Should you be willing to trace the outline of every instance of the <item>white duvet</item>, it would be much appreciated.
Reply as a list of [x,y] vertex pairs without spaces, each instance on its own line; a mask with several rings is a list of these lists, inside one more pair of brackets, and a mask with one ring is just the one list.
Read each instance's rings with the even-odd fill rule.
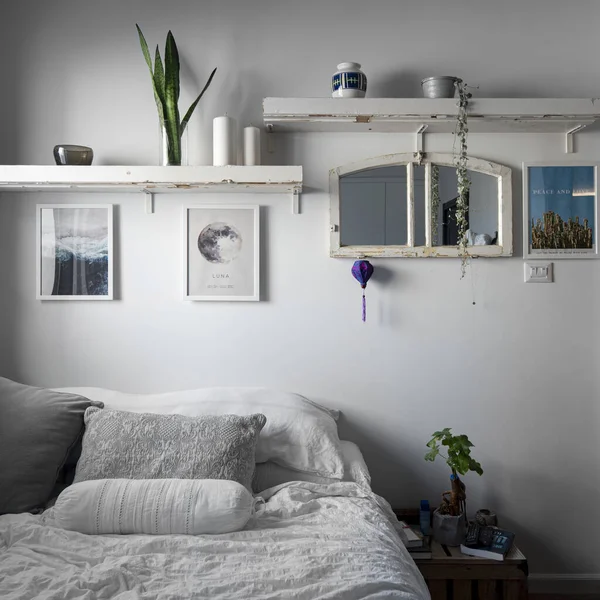
[[395,530],[387,503],[377,496],[353,483],[320,484],[292,482],[266,491],[262,496],[267,500],[244,530],[230,534],[191,536],[177,535],[161,536],[139,535],[90,536],[54,527],[53,508],[40,515],[7,515],[0,517],[0,599],[5,600],[61,600],[150,599],[154,600],[219,599],[363,599],[396,598],[408,600],[427,600],[429,596],[425,583]]

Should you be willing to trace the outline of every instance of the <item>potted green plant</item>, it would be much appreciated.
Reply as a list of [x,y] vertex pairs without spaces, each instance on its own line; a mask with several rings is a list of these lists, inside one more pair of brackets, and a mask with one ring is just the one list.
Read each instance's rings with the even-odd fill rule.
[[[466,504],[466,488],[459,476],[473,471],[482,476],[483,472],[481,464],[471,457],[471,449],[473,445],[465,434],[453,435],[450,427],[434,433],[427,445],[429,449],[425,456],[425,460],[432,462],[439,456],[443,458],[451,470],[451,490],[443,492],[441,505],[433,513],[433,535],[438,542],[451,546],[457,546],[461,544],[465,537],[467,525]],[[440,451],[446,448],[446,456]]]
[[180,65],[178,49],[173,34],[169,31],[166,38],[164,65],[160,53],[158,45],[156,46],[154,67],[147,43],[140,27],[136,24],[142,52],[149,69],[158,113],[161,130],[167,141],[166,147],[167,155],[166,165],[182,165],[182,147],[181,140],[190,119],[196,107],[212,81],[217,69],[213,70],[200,94],[189,108],[183,119],[180,119],[178,104],[180,92]]

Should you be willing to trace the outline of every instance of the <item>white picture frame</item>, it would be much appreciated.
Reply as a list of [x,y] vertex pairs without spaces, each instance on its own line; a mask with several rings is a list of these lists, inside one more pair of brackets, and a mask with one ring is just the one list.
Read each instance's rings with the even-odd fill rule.
[[182,250],[183,254],[183,299],[191,301],[260,301],[260,207],[256,205],[230,205],[196,204],[183,206]]
[[113,204],[38,204],[36,208],[36,299],[44,300],[113,300]]
[[[598,168],[596,163],[567,163],[558,161],[551,163],[523,163],[523,258],[528,259],[590,259],[599,257],[598,228]],[[591,247],[585,247],[586,241],[575,242],[583,245],[579,247],[559,247],[543,240],[550,235],[548,219],[553,219],[565,229],[567,225],[572,225],[574,234],[581,240],[591,234]],[[561,244],[560,240],[565,234],[561,233],[557,238],[556,244]],[[574,197],[579,197],[576,205],[572,205]],[[535,240],[534,228],[538,234]],[[575,220],[570,224],[568,218]],[[581,188],[576,192],[576,185]]]

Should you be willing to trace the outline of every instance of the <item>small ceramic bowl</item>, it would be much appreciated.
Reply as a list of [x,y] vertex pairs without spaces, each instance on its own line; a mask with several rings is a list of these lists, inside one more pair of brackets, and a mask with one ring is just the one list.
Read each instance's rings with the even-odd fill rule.
[[93,151],[90,147],[75,145],[58,145],[54,147],[53,153],[57,165],[91,165],[93,160]]

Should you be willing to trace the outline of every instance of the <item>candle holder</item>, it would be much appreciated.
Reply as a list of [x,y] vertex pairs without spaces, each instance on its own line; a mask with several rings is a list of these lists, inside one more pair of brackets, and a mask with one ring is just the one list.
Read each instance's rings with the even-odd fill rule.
[[230,117],[226,115],[213,118],[213,165],[218,166],[237,165],[236,130],[236,120]]
[[243,138],[244,146],[244,165],[251,166],[261,165],[260,135],[260,131],[258,127],[252,126],[244,127],[244,140]]

